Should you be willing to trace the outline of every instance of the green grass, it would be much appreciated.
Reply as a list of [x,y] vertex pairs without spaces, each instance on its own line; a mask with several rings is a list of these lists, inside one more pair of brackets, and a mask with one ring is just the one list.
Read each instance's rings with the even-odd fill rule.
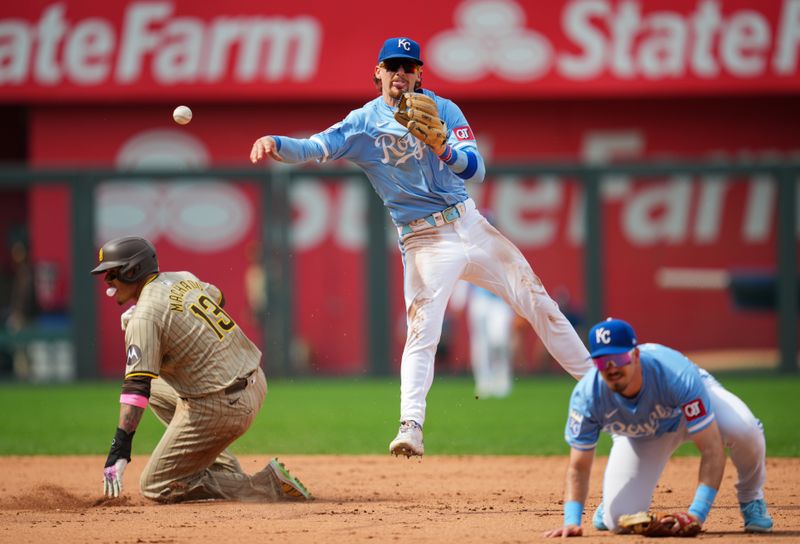
[[[232,448],[236,453],[283,454],[384,454],[396,431],[399,412],[399,378],[383,379],[270,379],[268,397],[253,427]],[[575,382],[566,377],[528,377],[517,380],[510,399],[475,400],[471,378],[438,377],[428,397],[428,417],[425,427],[426,450],[432,454],[489,454],[560,455],[569,452],[563,438],[568,399]],[[118,382],[40,386],[16,384],[0,384],[0,455],[59,454],[106,454],[117,423],[119,386]],[[769,456],[800,456],[800,426],[794,418],[800,411],[800,376],[731,374],[718,376],[725,386],[745,401],[765,425]],[[148,409],[134,441],[134,454],[149,454],[162,434],[162,427]],[[606,454],[611,440],[604,436],[597,453]],[[679,454],[695,454],[693,446],[682,447]]]

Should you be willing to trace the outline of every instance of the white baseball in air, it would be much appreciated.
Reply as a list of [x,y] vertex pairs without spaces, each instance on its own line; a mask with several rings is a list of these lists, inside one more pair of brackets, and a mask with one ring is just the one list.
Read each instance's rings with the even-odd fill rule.
[[191,121],[192,117],[192,112],[190,108],[184,105],[179,105],[173,112],[173,118],[175,122],[181,125],[186,125]]

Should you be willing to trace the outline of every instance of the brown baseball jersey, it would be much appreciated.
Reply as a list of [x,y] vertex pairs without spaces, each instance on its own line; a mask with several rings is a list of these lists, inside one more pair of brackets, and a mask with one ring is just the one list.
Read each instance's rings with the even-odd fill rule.
[[212,499],[252,501],[270,501],[279,498],[279,483],[267,468],[251,476],[243,472],[237,460],[226,448],[251,426],[264,401],[267,385],[260,363],[261,353],[220,305],[222,297],[220,290],[188,272],[162,272],[146,283],[141,291],[131,318],[126,327],[126,379],[139,377],[162,378],[151,382],[150,400],[154,413],[168,427],[141,473],[140,486],[145,497],[164,502]]
[[239,378],[253,373],[260,365],[261,353],[220,305],[222,296],[220,290],[211,284],[200,281],[194,274],[185,272],[161,272],[143,287],[125,334],[126,356],[125,378],[140,376],[159,377],[171,385],[181,398],[199,397],[223,390]]

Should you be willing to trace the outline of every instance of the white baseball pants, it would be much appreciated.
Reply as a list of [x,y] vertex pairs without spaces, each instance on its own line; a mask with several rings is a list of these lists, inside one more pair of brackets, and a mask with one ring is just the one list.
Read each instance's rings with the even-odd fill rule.
[[477,210],[473,199],[464,201],[466,212],[454,222],[414,232],[401,237],[400,242],[404,268],[404,291],[407,314],[407,336],[401,364],[401,420],[413,420],[423,426],[425,420],[426,397],[433,380],[435,351],[440,339],[445,310],[457,280],[462,279],[491,291],[501,297],[520,315],[527,319],[550,353],[573,377],[579,378],[591,368],[588,351],[572,326],[546,291],[542,283],[517,247],[489,223]]
[[[682,444],[691,440],[683,424],[677,431],[651,440],[633,440],[623,436],[612,435],[612,445],[603,481],[604,521],[609,530],[616,530],[619,516],[649,510],[655,488],[666,464],[674,451]],[[710,400],[724,445],[729,449],[730,456],[738,475],[736,486],[739,503],[764,498],[763,487],[766,477],[765,453],[766,449],[763,427],[744,402],[726,389],[710,375],[702,371],[703,379],[710,396]],[[691,481],[696,484],[696,475],[692,475]]]

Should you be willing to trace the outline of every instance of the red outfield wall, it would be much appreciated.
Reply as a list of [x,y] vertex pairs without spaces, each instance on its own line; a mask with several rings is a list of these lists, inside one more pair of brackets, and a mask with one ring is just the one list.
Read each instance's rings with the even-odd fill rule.
[[[460,103],[489,162],[538,159],[612,160],[618,158],[797,156],[798,78],[797,57],[800,46],[800,2],[624,1],[551,2],[535,8],[508,0],[484,0],[431,4],[436,24],[413,32],[423,46],[425,84]],[[0,9],[0,101],[33,103],[29,144],[33,164],[206,165],[245,163],[252,140],[266,133],[305,135],[325,128],[374,95],[370,80],[377,50],[384,37],[409,31],[380,14],[373,26],[366,2],[360,32],[346,32],[348,15],[338,7],[294,5],[281,12],[242,0],[214,10],[186,2],[70,3],[39,2]],[[629,181],[606,186],[607,311],[636,322],[641,339],[662,341],[687,350],[775,347],[775,315],[736,311],[725,292],[670,291],[656,287],[656,273],[662,267],[771,268],[775,266],[775,192],[770,182],[757,178],[734,184],[692,184],[675,177],[655,185]],[[190,269],[225,288],[233,316],[257,337],[247,310],[244,283],[248,247],[259,235],[258,187],[221,181],[209,186],[104,185],[98,194],[100,239],[136,232],[155,240],[165,269]],[[291,190],[297,278],[296,331],[311,344],[313,367],[324,372],[359,372],[363,358],[363,293],[364,195],[356,186],[297,183]],[[474,187],[479,206],[493,210],[498,226],[518,244],[551,291],[567,289],[578,302],[583,300],[580,197],[572,182],[550,178]],[[59,189],[36,189],[32,199],[34,258],[58,264],[61,300],[69,288],[67,196]],[[103,374],[118,375],[122,353],[117,313],[98,287],[99,333]],[[393,260],[393,317],[402,331],[401,265],[396,250]],[[178,101],[194,107],[195,119],[188,127],[173,125],[169,114]],[[400,332],[393,351],[400,354]]]

